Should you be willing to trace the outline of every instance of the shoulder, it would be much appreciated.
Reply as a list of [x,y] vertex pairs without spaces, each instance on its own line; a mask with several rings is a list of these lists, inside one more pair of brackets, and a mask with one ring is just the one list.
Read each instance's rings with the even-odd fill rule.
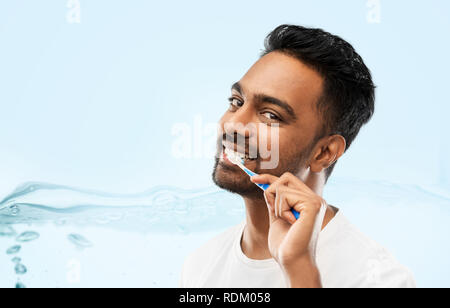
[[182,286],[190,285],[195,276],[199,276],[204,271],[211,267],[215,263],[220,262],[221,258],[225,257],[231,251],[233,244],[237,239],[240,234],[245,223],[243,220],[242,222],[227,229],[209,240],[204,244],[189,254],[188,254],[183,263],[180,284]]
[[[345,218],[339,211],[335,218],[336,220],[324,229],[323,236],[319,237],[318,252],[318,262],[323,262],[324,272],[329,274],[329,281],[330,285],[339,284],[351,287],[415,287],[415,283],[414,278],[410,270],[398,262],[394,256],[386,249],[382,246],[362,233]],[[339,272],[336,268],[340,268]]]

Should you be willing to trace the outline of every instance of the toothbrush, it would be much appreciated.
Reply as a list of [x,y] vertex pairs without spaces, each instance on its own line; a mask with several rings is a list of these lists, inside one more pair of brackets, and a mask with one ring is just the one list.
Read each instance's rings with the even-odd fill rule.
[[[244,158],[240,157],[234,152],[228,149],[225,149],[225,154],[227,159],[232,163],[236,165],[242,169],[245,173],[251,177],[254,176],[258,175],[258,174],[250,170],[244,166]],[[260,184],[254,183],[264,191],[269,188],[270,184]],[[297,211],[292,208],[291,211],[297,220],[298,218],[299,220],[300,215]]]

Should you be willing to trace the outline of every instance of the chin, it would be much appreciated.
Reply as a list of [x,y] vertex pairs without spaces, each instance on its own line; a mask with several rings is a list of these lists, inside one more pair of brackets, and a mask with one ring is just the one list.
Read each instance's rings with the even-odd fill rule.
[[220,163],[217,158],[214,168],[212,177],[214,182],[218,187],[223,189],[232,193],[238,194],[242,196],[263,196],[262,190],[249,180],[249,177],[240,170],[234,168],[230,168]]

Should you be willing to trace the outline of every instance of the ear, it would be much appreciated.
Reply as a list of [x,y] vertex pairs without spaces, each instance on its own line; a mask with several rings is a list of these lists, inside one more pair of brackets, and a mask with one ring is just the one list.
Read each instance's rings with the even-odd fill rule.
[[313,157],[312,155],[310,162],[310,170],[315,173],[318,173],[334,164],[343,154],[346,148],[346,142],[344,137],[340,135],[333,135],[325,137],[318,141],[312,153]]

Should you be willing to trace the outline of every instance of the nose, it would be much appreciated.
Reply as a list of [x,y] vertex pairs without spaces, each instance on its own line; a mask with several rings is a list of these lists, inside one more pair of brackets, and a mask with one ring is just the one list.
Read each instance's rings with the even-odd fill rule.
[[238,138],[251,139],[257,137],[257,129],[256,122],[254,122],[254,118],[253,113],[249,105],[244,105],[229,116],[225,120],[223,124],[223,128],[226,135],[231,136],[237,136]]

